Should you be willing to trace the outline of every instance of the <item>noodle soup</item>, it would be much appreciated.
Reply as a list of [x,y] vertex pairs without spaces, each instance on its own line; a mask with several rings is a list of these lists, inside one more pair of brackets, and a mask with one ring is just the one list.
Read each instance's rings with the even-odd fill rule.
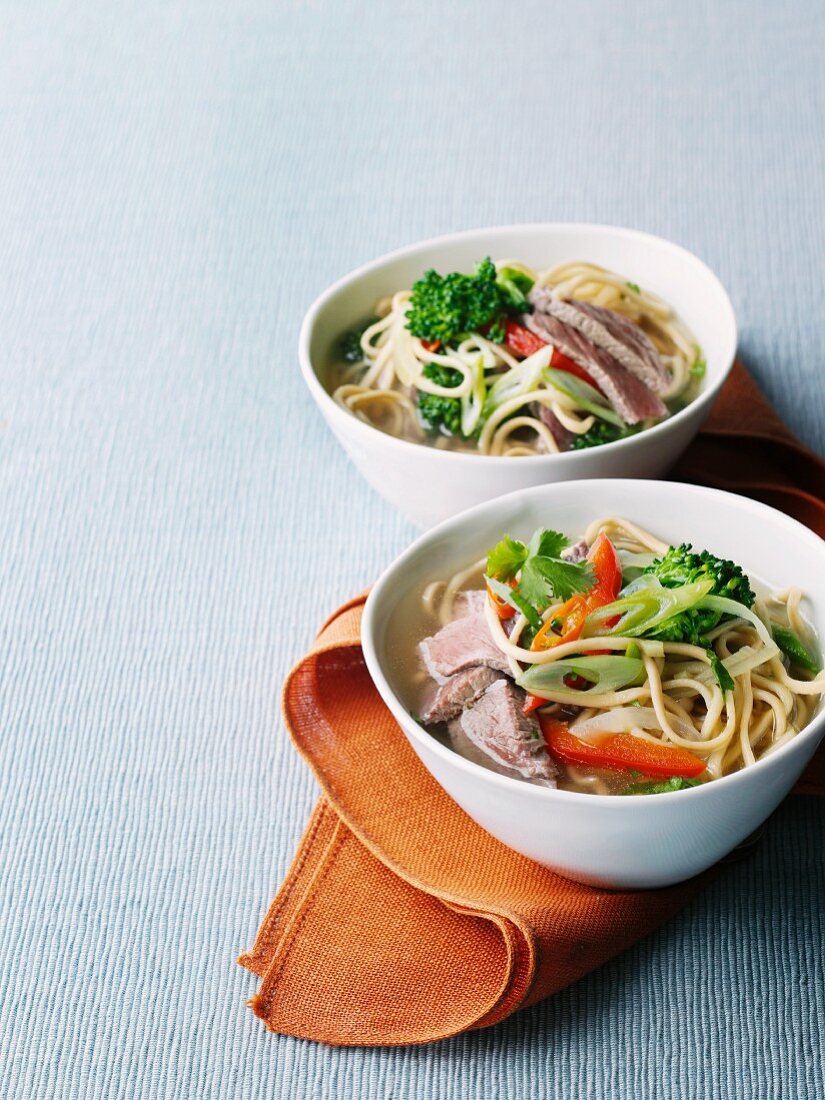
[[631,795],[666,793],[702,784],[749,767],[795,737],[811,720],[825,687],[817,641],[802,614],[803,594],[793,586],[777,591],[754,583],[739,565],[686,545],[672,546],[628,520],[612,517],[595,521],[574,539],[552,529],[539,529],[527,543],[505,536],[485,557],[404,597],[393,618],[388,640],[400,696],[414,717],[435,737],[478,765],[534,784],[584,793]]
[[536,271],[517,261],[482,260],[472,275],[427,273],[411,287],[376,302],[374,315],[343,334],[327,371],[328,387],[337,403],[358,418],[391,435],[436,448],[479,454],[514,457],[585,449],[624,439],[662,421],[698,396],[706,365],[695,337],[665,300],[618,274],[591,263],[575,261]]

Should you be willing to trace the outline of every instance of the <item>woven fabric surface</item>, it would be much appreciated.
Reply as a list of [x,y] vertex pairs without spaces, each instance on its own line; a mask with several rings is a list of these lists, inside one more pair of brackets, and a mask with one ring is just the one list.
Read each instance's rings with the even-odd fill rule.
[[417,1050],[337,1050],[268,1034],[244,1005],[257,983],[234,963],[286,869],[317,792],[291,749],[277,714],[280,683],[326,613],[369,583],[414,531],[362,484],[322,425],[296,371],[295,342],[302,311],[329,281],[384,250],[438,232],[512,220],[577,219],[629,224],[673,238],[706,258],[729,288],[740,321],[742,356],[790,425],[814,449],[825,451],[825,340],[819,284],[825,236],[822,208],[825,12],[819,3],[567,4],[422,3],[394,8],[345,0],[49,5],[9,1],[0,12],[0,531],[0,1095],[12,1098],[307,1098],[808,1097],[823,1092],[825,810],[814,798],[793,798],[776,814],[753,858],[731,869],[661,931],[566,991],[490,1030]]
[[[362,595],[332,614],[313,645],[289,675],[283,691],[283,718],[296,748],[315,774],[322,792],[286,878],[268,910],[252,949],[238,961],[262,980],[251,1007],[273,1032],[341,1045],[388,1046],[433,1042],[474,1028],[494,1026],[514,1012],[566,988],[661,925],[705,887],[715,871],[662,890],[599,890],[568,881],[508,850],[473,823],[433,780],[411,749],[372,683],[361,652]],[[723,488],[765,498],[825,537],[825,462],[796,442],[738,362],[725,384],[706,426],[674,468],[671,476],[699,484],[725,470]],[[795,787],[795,793],[825,795],[825,750],[816,753]]]

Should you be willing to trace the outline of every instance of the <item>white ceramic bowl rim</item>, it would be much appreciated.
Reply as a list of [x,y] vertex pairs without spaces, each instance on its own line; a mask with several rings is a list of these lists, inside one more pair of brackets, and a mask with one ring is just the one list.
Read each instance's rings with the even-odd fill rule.
[[[543,787],[492,771],[463,757],[440,742],[414,721],[401,731],[412,730],[412,735],[429,749],[461,770],[476,777],[481,773],[493,785],[520,790],[524,797],[548,800],[586,800],[587,804],[608,802],[613,808],[627,802],[627,812],[638,812],[639,807],[658,803],[661,798],[702,798],[710,788],[718,789],[720,783],[733,789],[736,784],[779,759],[802,739],[811,739],[825,720],[825,710],[821,709],[793,739],[747,768],[698,786],[659,794],[650,798],[624,798],[614,795],[597,795]],[[451,527],[455,527],[491,505],[487,501],[443,522],[420,536],[395,560],[374,585],[367,600],[362,621],[362,646],[369,672],[400,724],[400,714],[409,719],[408,712],[393,690],[384,674],[374,645],[373,634],[374,608],[381,602],[385,589],[395,582],[396,576],[421,548]],[[822,540],[801,523],[765,504],[725,491],[680,483],[645,481],[639,485],[678,485],[679,491],[698,496],[709,496],[728,500],[756,515],[761,515],[785,528],[794,538],[801,538],[825,554]],[[632,479],[591,479],[575,482],[582,490],[635,484]],[[496,499],[503,501],[541,495],[546,489],[545,485],[520,490]],[[745,561],[743,567],[747,573],[748,567]]]
[[[314,301],[305,316],[299,335],[299,360],[304,378],[315,399],[335,417],[345,417],[347,422],[357,426],[354,430],[372,434],[381,430],[366,423],[340,407],[321,383],[313,366],[309,352],[311,339],[318,316],[327,304],[340,290],[391,261],[433,247],[469,239],[480,234],[496,237],[516,232],[561,229],[595,236],[606,233],[639,241],[654,242],[688,258],[702,269],[717,291],[730,331],[730,345],[724,357],[727,367],[685,407],[642,433],[646,438],[656,435],[693,412],[711,405],[728,376],[734,360],[737,342],[737,330],[735,316],[728,294],[718,278],[704,262],[688,250],[664,238],[635,229],[590,223],[546,222],[475,228],[416,242],[385,254],[355,269],[335,282]],[[477,454],[432,448],[445,461],[456,463],[468,462],[512,463],[514,457]],[[545,455],[519,456],[518,461],[532,465],[570,460],[581,452],[568,451]],[[600,445],[600,450],[631,447],[638,441],[639,435],[634,435]],[[382,433],[391,446],[419,449],[423,444]]]

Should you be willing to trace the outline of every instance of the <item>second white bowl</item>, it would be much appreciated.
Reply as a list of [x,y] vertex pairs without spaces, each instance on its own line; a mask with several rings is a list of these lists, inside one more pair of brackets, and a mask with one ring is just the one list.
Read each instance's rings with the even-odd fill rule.
[[756,829],[772,812],[795,783],[825,733],[825,715],[820,707],[810,724],[793,739],[747,769],[691,789],[645,797],[592,795],[540,787],[490,771],[456,754],[412,719],[404,704],[399,659],[388,643],[388,624],[405,596],[477,559],[506,533],[527,539],[535,528],[548,525],[575,536],[597,517],[620,515],[675,543],[687,541],[734,561],[776,589],[796,584],[806,595],[806,611],[820,639],[825,637],[825,542],[797,522],[766,506],[731,494],[683,484],[650,481],[600,480],[534,488],[483,504],[425,534],[385,572],[368,597],[362,625],[363,648],[368,668],[381,695],[427,770],[477,823],[511,848],[569,877],[587,883],[618,888],[659,887],[685,879],[711,866]]

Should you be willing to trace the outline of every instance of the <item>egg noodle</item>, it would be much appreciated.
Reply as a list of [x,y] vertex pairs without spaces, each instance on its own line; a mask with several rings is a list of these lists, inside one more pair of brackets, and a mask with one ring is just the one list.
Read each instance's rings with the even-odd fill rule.
[[[525,456],[561,450],[549,427],[530,410],[536,403],[548,407],[563,427],[575,437],[590,431],[596,419],[571,393],[564,393],[541,377],[541,368],[549,365],[552,347],[521,362],[502,345],[494,343],[480,333],[470,334],[456,349],[431,350],[405,327],[412,291],[404,289],[378,302],[375,311],[378,319],[363,332],[360,343],[363,361],[340,368],[333,396],[337,403],[361,419],[389,433],[423,443],[430,438],[416,414],[415,390],[437,396],[462,400],[462,431],[467,437],[476,432],[477,438],[462,440],[440,433],[432,445],[447,449],[463,449],[487,455]],[[659,297],[592,263],[571,262],[537,272],[516,260],[497,261],[496,269],[507,267],[524,273],[539,287],[551,287],[559,298],[573,298],[612,310],[638,325],[653,343],[667,372],[668,382],[660,396],[667,402],[680,397],[690,388],[698,352],[695,339],[668,304]],[[512,383],[513,396],[499,403],[481,424],[485,387],[494,380],[505,394]],[[456,370],[462,378],[454,388],[438,384],[423,374],[427,363]]]
[[[519,644],[528,622],[523,613],[516,616],[508,634],[491,601],[486,599],[485,614],[494,642],[507,658],[514,678],[530,666],[547,664],[568,657],[610,651],[622,653],[633,645],[641,652],[645,680],[636,686],[600,694],[586,693],[586,707],[576,713],[570,732],[628,732],[641,739],[682,747],[704,760],[709,778],[716,778],[750,766],[793,738],[810,720],[825,686],[825,671],[810,679],[792,678],[771,633],[771,626],[787,624],[802,640],[811,633],[800,613],[801,591],[792,587],[756,600],[749,618],[733,618],[719,624],[708,636],[709,645],[728,670],[735,686],[724,692],[713,673],[710,653],[702,646],[621,636],[584,637],[536,652]],[[583,536],[589,545],[604,531],[618,551],[649,558],[665,554],[669,545],[626,519],[610,517],[593,522]],[[486,559],[480,559],[448,580],[431,583],[422,595],[424,610],[443,625],[453,619],[453,602],[458,592],[478,585],[471,582],[484,573]],[[581,692],[562,686],[556,691],[541,691],[548,699],[541,712],[566,714],[583,703]],[[567,777],[579,782],[582,789],[599,792],[603,782],[597,777],[569,768]],[[558,603],[544,611],[543,621],[551,620],[561,607]]]

